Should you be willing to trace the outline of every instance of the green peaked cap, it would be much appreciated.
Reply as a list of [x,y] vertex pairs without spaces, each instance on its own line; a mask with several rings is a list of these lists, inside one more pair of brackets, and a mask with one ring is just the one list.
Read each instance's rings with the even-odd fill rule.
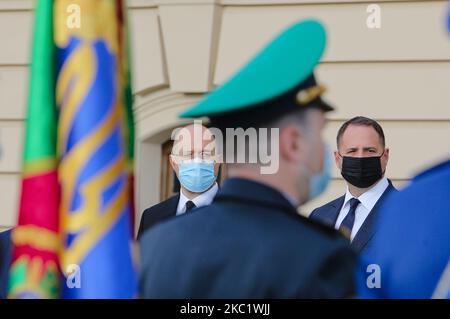
[[[181,118],[224,115],[234,112],[247,111],[268,101],[275,101],[279,98],[286,100],[284,95],[307,83],[306,87],[314,85],[315,81],[313,74],[313,70],[320,60],[324,51],[326,43],[326,32],[321,23],[315,20],[303,20],[290,26],[280,34],[234,75],[223,84],[207,95],[195,105],[181,114]],[[324,110],[333,110],[325,103],[321,103]],[[277,106],[276,102],[273,106]]]

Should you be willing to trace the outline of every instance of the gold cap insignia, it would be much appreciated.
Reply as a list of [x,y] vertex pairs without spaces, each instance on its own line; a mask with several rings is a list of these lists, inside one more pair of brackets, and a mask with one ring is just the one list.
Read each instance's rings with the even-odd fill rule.
[[327,89],[324,85],[317,85],[315,86],[301,90],[297,93],[296,98],[297,102],[301,105],[306,105],[308,104],[324,93]]

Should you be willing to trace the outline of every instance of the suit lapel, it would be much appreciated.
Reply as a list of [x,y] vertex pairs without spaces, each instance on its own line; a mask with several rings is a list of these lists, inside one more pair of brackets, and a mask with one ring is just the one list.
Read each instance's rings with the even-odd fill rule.
[[316,209],[308,216],[312,219],[327,225],[332,228],[334,228],[339,214],[342,207],[345,199],[345,195],[344,195]]
[[178,192],[178,194],[173,196],[166,200],[145,210],[142,216],[141,222],[139,228],[137,238],[139,239],[144,232],[144,231],[148,229],[157,223],[165,219],[176,216],[176,213],[180,196]]
[[170,198],[171,199],[167,202],[167,206],[164,209],[163,215],[164,214],[168,217],[177,215],[176,214],[180,197],[180,196],[179,192],[178,194]]
[[333,215],[332,216],[332,227],[334,228],[335,225],[340,212],[344,203],[345,198],[345,194],[344,196],[340,197],[338,201],[335,202],[334,206],[331,207],[333,208],[331,211]]
[[396,191],[389,179],[389,185],[378,200],[373,208],[365,220],[355,237],[351,243],[351,245],[355,251],[359,253],[367,244],[376,232],[376,221],[378,217],[379,213],[379,209],[383,201],[386,197],[391,191]]
[[345,199],[345,195],[335,200],[328,205],[327,209],[322,212],[320,218],[321,221],[327,223],[330,227],[334,228],[339,214],[342,207]]

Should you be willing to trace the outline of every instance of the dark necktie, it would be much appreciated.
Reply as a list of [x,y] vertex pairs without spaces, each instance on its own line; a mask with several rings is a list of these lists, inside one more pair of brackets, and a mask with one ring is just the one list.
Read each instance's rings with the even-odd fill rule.
[[350,209],[348,213],[342,222],[339,228],[340,232],[341,231],[350,238],[355,219],[355,213],[357,208],[360,203],[359,199],[353,198],[351,199],[350,200]]
[[192,209],[196,208],[196,207],[195,203],[191,201],[187,201],[185,206],[186,208],[185,212],[187,213],[191,211]]

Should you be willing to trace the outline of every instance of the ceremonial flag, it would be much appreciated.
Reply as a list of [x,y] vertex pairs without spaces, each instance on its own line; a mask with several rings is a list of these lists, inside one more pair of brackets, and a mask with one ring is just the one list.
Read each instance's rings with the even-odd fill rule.
[[[122,0],[39,0],[36,15],[25,154],[25,164],[19,224],[13,235],[15,250],[10,283],[10,296],[19,297],[29,294],[36,297],[93,298],[133,298],[137,292],[136,276],[132,256],[132,222],[129,217],[133,215],[132,175],[134,130],[133,125],[125,14]],[[37,230],[43,232],[45,241],[39,236],[32,236]],[[34,284],[39,277],[39,288]]]
[[59,224],[59,208],[60,192],[57,174],[58,158],[56,152],[57,126],[57,112],[54,94],[55,90],[55,50],[53,40],[52,1],[40,1],[36,9],[36,15],[31,63],[28,109],[26,124],[26,131],[21,195],[20,197],[18,226],[12,231],[12,239],[14,246],[12,264],[10,269],[9,296],[13,298],[58,298],[59,284],[59,269],[58,254],[60,247],[60,241],[58,236]]

